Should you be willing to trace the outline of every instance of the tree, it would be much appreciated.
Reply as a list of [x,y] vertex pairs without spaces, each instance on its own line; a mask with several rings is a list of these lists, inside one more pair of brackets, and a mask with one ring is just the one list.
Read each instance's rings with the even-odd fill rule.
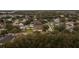
[[6,27],[8,33],[16,33],[22,31],[18,28],[20,27],[12,26],[11,24],[7,24]]
[[65,30],[65,24],[64,23],[62,24],[58,25],[60,26],[55,26],[55,30],[61,31],[60,32]]
[[29,34],[25,36],[25,35],[18,36],[18,38],[17,38],[12,42],[8,42],[3,45],[3,47],[12,48],[77,48],[75,47],[79,48],[79,33],[73,33],[75,34],[71,33],[66,33],[62,32],[60,33],[55,34],[49,33],[50,34],[46,33],[45,34],[39,33],[35,33]]
[[47,25],[43,25],[43,31],[44,31],[48,30],[49,26]]
[[17,33],[22,31],[17,27],[15,27],[11,30],[9,31],[12,33]]
[[34,20],[30,19],[28,20],[23,24],[27,25],[29,24]]
[[0,35],[4,35],[7,34],[7,30],[2,30],[0,34]]
[[75,25],[74,30],[78,32],[79,32],[79,26],[77,25]]

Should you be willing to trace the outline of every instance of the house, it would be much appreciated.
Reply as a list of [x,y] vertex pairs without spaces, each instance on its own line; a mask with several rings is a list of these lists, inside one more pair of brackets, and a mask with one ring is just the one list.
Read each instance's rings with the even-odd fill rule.
[[3,28],[4,28],[4,24],[1,24],[0,22],[0,29]]
[[55,23],[59,23],[60,21],[60,19],[59,18],[55,18],[54,21]]
[[29,27],[33,29],[33,31],[42,31],[43,27],[43,25],[36,17],[35,15],[34,18],[34,19],[31,23]]
[[42,31],[43,27],[43,25],[40,21],[36,20],[34,20],[33,23],[34,27],[34,31]]
[[29,17],[27,14],[25,17],[26,20],[30,20],[28,19]]
[[6,20],[11,21],[12,21],[12,18],[10,18]]
[[64,15],[60,15],[60,17],[64,17]]
[[65,25],[66,25],[65,29],[70,31],[71,33],[73,30],[74,26],[74,22],[70,21],[71,22],[66,22]]
[[55,18],[54,20],[54,24],[55,26],[59,26],[60,24],[60,19],[59,18]]
[[18,26],[19,24],[19,20],[17,19],[13,22],[13,26]]
[[19,28],[24,31],[26,28],[23,23],[19,23]]

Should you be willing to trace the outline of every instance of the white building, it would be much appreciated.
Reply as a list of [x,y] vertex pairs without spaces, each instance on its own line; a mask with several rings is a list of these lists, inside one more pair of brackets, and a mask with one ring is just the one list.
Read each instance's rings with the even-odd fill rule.
[[17,19],[13,22],[13,26],[18,26],[19,24],[19,20]]
[[21,30],[25,30],[26,28],[23,23],[19,23],[19,27]]
[[54,19],[55,24],[56,23],[60,23],[60,19],[59,18],[55,18],[57,19]]
[[74,27],[74,22],[70,21],[72,22],[67,22],[65,23],[66,27],[65,26],[66,30],[70,30],[68,31],[72,32]]
[[11,21],[12,21],[12,18],[6,20]]
[[60,15],[60,17],[64,17],[64,15]]

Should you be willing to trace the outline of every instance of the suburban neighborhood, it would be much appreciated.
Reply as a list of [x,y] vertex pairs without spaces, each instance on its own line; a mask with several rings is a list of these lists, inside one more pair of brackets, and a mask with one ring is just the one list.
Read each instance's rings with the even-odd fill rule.
[[15,40],[18,36],[23,35],[27,35],[35,32],[39,32],[45,34],[43,33],[48,33],[52,32],[51,33],[58,32],[62,33],[60,32],[67,32],[71,33],[78,32],[79,30],[79,11],[0,11],[0,45],[2,45],[7,42],[9,42]]

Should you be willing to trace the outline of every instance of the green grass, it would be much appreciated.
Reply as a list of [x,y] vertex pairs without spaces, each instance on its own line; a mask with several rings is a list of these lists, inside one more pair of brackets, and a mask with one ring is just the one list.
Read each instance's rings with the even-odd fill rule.
[[31,33],[34,31],[32,29],[28,29],[24,32]]

